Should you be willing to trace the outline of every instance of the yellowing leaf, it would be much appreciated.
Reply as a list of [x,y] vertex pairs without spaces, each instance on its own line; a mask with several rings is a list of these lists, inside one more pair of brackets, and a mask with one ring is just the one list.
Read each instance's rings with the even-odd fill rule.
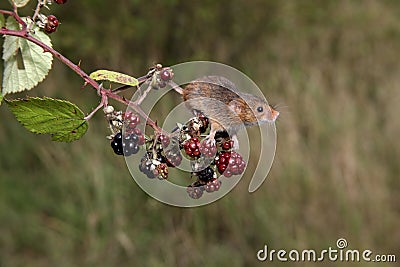
[[126,74],[123,74],[118,72],[106,70],[98,70],[92,73],[91,72],[90,77],[95,80],[108,81],[126,85],[132,86],[137,86],[138,84],[138,80]]

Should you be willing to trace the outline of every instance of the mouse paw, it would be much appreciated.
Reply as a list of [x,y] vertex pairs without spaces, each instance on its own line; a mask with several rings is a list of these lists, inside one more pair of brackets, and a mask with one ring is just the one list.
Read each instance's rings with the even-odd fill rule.
[[213,136],[209,135],[210,136],[205,137],[205,142],[209,145],[214,146],[216,145],[216,141]]

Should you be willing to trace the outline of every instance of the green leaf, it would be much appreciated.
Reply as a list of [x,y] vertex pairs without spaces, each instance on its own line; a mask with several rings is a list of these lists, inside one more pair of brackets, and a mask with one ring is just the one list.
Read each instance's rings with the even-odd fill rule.
[[84,117],[84,113],[74,104],[67,101],[49,98],[47,97],[42,98],[34,97],[30,97],[26,99],[6,100],[5,101],[19,122],[30,131],[37,134],[52,134],[52,141],[71,142],[79,139],[87,132],[88,124]]
[[[43,49],[35,44],[19,37],[11,36],[7,35],[4,40],[3,47],[4,72],[3,79],[3,87],[2,91],[3,95],[19,92],[25,90],[29,90],[34,87],[46,77],[52,65],[52,54],[43,51]],[[46,34],[37,27],[33,27],[33,30],[31,36],[51,47],[51,40]],[[19,25],[12,17],[8,17],[6,24],[6,28],[13,30],[19,30]]]
[[139,84],[137,79],[134,78],[126,74],[123,74],[118,72],[106,70],[98,70],[96,71],[91,73],[90,76],[92,79],[97,80],[108,81],[117,83],[132,86],[136,86]]
[[3,99],[3,96],[0,92],[0,107],[2,102]]
[[12,0],[17,7],[22,7],[26,5],[30,0]]

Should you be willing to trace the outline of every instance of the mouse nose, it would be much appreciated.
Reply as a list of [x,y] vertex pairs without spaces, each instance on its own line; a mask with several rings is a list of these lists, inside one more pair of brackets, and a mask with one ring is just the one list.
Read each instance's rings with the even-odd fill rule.
[[277,119],[280,113],[278,113],[280,112],[276,110],[271,107],[270,108],[270,121],[273,122]]

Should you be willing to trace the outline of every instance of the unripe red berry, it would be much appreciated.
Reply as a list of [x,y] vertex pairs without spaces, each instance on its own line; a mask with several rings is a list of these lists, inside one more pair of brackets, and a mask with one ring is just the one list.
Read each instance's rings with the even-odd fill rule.
[[57,27],[58,27],[59,23],[58,19],[53,15],[49,15],[47,18],[47,22],[44,27],[46,33],[50,34],[56,31]]
[[192,157],[196,157],[200,156],[200,143],[198,139],[199,138],[192,138],[188,140],[183,144],[183,145],[185,152],[188,156]]
[[169,145],[170,141],[169,137],[165,135],[161,134],[159,137],[159,141],[160,141],[163,147],[167,147]]
[[173,74],[171,70],[167,68],[168,69],[163,69],[160,73],[160,78],[164,81],[168,81],[172,79],[173,78]]
[[58,4],[63,4],[67,2],[67,0],[54,0],[54,2],[56,2]]

